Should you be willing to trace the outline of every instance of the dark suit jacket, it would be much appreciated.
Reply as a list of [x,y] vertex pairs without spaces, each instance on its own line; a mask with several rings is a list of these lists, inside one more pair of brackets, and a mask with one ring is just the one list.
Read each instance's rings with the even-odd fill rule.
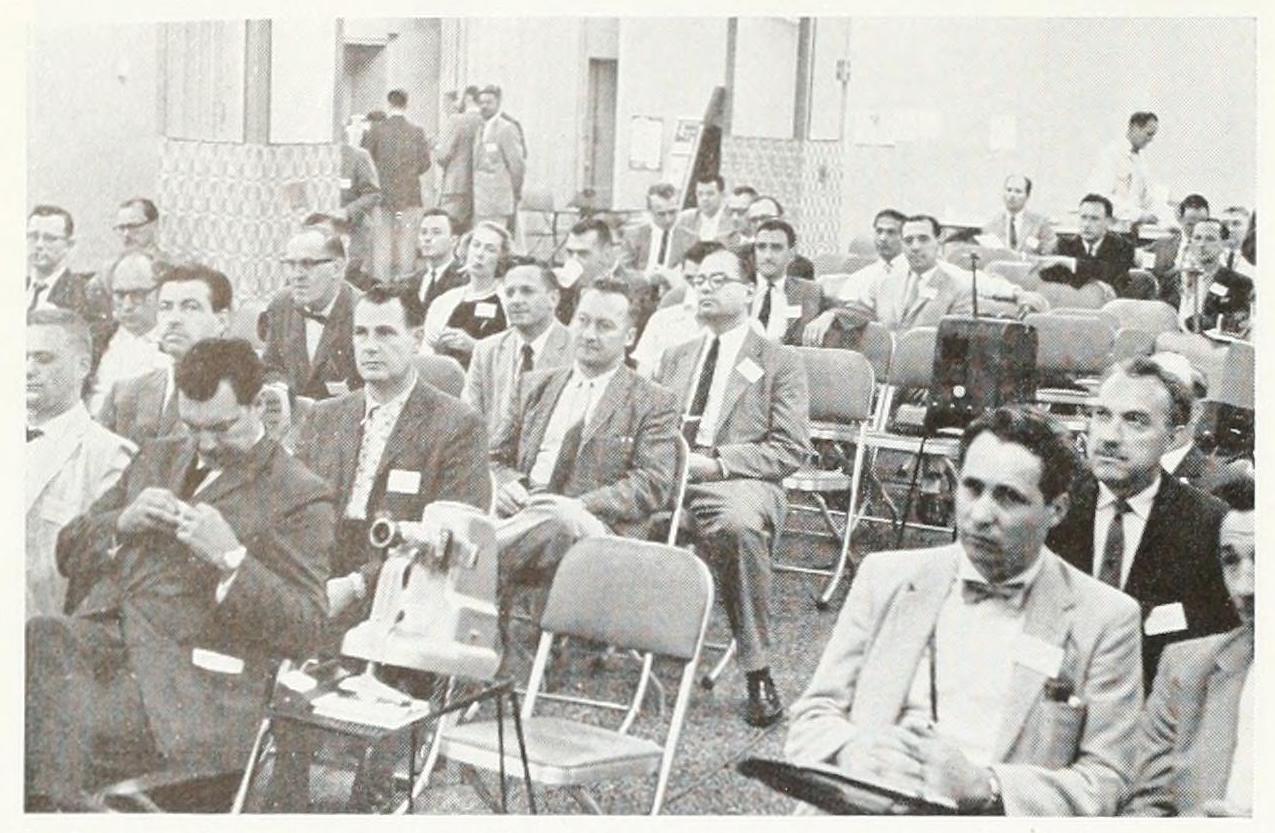
[[1204,453],[1194,442],[1182,460],[1172,473],[1173,477],[1183,484],[1193,486],[1201,491],[1208,493],[1220,483],[1224,475],[1223,469],[1214,456]]
[[[1218,532],[1227,507],[1221,501],[1182,484],[1162,470],[1160,485],[1123,591],[1141,604],[1143,619],[1157,606],[1181,602],[1187,623],[1186,630],[1150,636],[1144,634],[1143,645],[1144,683],[1149,686],[1163,648],[1172,642],[1212,634],[1235,627],[1238,622],[1223,581],[1218,554]],[[1072,504],[1068,516],[1048,535],[1048,546],[1080,570],[1094,575],[1094,520],[1098,489],[1097,480],[1088,474],[1071,490]]]
[[484,121],[478,112],[464,112],[449,115],[444,125],[443,133],[436,147],[436,161],[444,168],[439,190],[440,196],[459,195],[468,195],[472,190],[473,162],[473,147],[476,134]]
[[[436,298],[444,292],[468,284],[468,275],[463,272],[459,263],[454,258],[446,268],[434,281],[427,291],[422,303],[426,311]],[[405,280],[408,287],[413,294],[420,298],[421,286],[428,270],[421,269],[408,276]]]
[[68,270],[63,272],[47,291],[46,299],[49,304],[78,313],[89,325],[92,349],[91,360],[93,369],[97,365],[113,332],[113,324],[111,299],[108,293],[102,290],[94,279],[93,273],[73,273]]
[[98,420],[107,429],[140,445],[145,441],[184,432],[184,425],[180,422],[175,393],[166,403],[165,396],[169,371],[163,367],[136,377],[119,381],[114,384],[103,403]]
[[[1133,246],[1119,235],[1108,233],[1100,241],[1093,258],[1087,254],[1083,243],[1079,237],[1067,236],[1059,239],[1056,254],[1076,258],[1075,279],[1069,282],[1077,289],[1092,281],[1102,281],[1113,287],[1119,296],[1124,297],[1129,271],[1136,266]],[[1049,279],[1053,273],[1047,270],[1041,274],[1043,279]]]
[[[677,415],[675,395],[621,366],[612,377],[583,433],[573,469],[563,490],[566,497],[579,498],[588,510],[613,529],[639,526],[648,520],[651,514],[669,506],[675,484]],[[531,472],[555,406],[573,371],[571,366],[526,373],[496,433],[491,455],[494,474],[500,483],[524,478]]]
[[[1232,316],[1251,312],[1252,280],[1223,266],[1215,274],[1196,321],[1194,315],[1187,328],[1194,332],[1202,332],[1217,327],[1219,315]],[[1167,274],[1160,284],[1160,298],[1177,310],[1181,302],[1181,276],[1179,271],[1175,270]]]
[[784,288],[789,309],[798,309],[800,313],[797,317],[790,317],[781,342],[787,345],[800,345],[805,327],[827,307],[821,287],[811,280],[795,277],[789,269]]
[[[369,498],[367,514],[368,522],[385,513],[398,520],[419,520],[426,505],[438,500],[460,501],[486,511],[491,503],[491,485],[487,465],[487,429],[480,415],[469,406],[418,380],[387,440]],[[361,442],[366,393],[362,390],[316,403],[301,428],[295,455],[334,489],[338,518],[343,516],[352,490]],[[366,522],[343,541],[341,551],[333,553],[333,575],[346,575],[376,557],[366,540]],[[415,490],[390,482],[390,471],[410,472]]]
[[339,203],[345,209],[347,218],[352,225],[356,226],[361,223],[369,211],[381,201],[379,178],[375,165],[368,152],[362,148],[357,148],[341,143],[341,187]]
[[384,207],[391,212],[422,206],[419,177],[430,168],[429,146],[422,128],[409,122],[401,114],[395,114],[373,125],[363,138],[362,145],[371,155],[378,171]]
[[[639,271],[645,270],[653,243],[658,247],[658,238],[652,225],[648,222],[630,229],[625,233],[623,242],[628,266]],[[684,226],[675,224],[669,231],[670,236],[664,262],[670,267],[680,265],[686,252],[698,239],[694,233]]]
[[363,386],[357,371],[352,343],[353,311],[356,290],[343,282],[339,288],[312,361],[307,354],[305,326],[306,322],[298,310],[289,291],[285,289],[276,294],[267,309],[268,330],[263,358],[268,382],[284,382],[294,394],[318,400],[334,395],[329,383],[344,384],[348,390]]
[[[83,617],[119,617],[129,668],[137,680],[149,726],[161,752],[175,760],[195,760],[223,767],[243,766],[258,727],[265,687],[279,658],[305,659],[314,651],[326,612],[325,584],[328,574],[325,553],[331,544],[334,519],[330,493],[323,483],[270,438],[261,440],[241,466],[226,469],[191,500],[211,505],[223,515],[248,553],[221,604],[214,599],[220,574],[168,533],[121,534],[114,558],[109,555],[119,515],[147,487],[163,487],[178,493],[196,454],[193,440],[174,437],[147,444],[111,490],[60,533],[57,550],[58,568],[69,580],[67,606]],[[191,662],[196,647],[243,659],[244,671],[236,675],[209,672]]]

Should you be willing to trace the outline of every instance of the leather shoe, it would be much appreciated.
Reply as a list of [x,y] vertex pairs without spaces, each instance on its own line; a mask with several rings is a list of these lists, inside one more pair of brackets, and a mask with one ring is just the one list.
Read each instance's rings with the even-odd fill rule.
[[784,708],[771,678],[767,676],[759,680],[755,686],[750,686],[745,716],[745,720],[749,725],[760,728],[770,727],[782,718],[784,714]]

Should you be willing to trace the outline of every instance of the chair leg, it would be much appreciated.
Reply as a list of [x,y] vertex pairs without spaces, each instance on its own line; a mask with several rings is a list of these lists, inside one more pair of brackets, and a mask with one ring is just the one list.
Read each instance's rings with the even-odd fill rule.
[[852,465],[852,479],[839,556],[832,576],[829,580],[823,594],[816,602],[816,609],[826,610],[846,571],[851,552],[851,537],[857,524],[858,506],[858,494],[861,483],[862,468],[864,464],[864,445],[862,435],[856,446],[855,456]]
[[700,683],[701,687],[707,690],[713,689],[717,681],[732,661],[737,651],[737,644],[733,638],[716,664],[701,678]]
[[462,780],[466,783],[493,813],[499,813],[501,808],[499,800],[489,791],[480,774],[471,765],[460,764],[459,769]]
[[603,811],[601,807],[586,787],[578,785],[574,785],[567,788],[567,791],[580,807],[587,812],[596,815],[604,815]]

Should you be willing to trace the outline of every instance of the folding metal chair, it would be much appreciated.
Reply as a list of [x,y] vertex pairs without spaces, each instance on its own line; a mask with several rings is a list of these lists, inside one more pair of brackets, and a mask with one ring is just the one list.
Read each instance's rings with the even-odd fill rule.
[[[713,583],[707,567],[694,555],[677,547],[608,536],[578,541],[565,556],[556,573],[542,621],[543,628],[521,713],[532,782],[566,788],[582,807],[593,812],[602,812],[587,788],[598,783],[625,778],[655,776],[656,782],[649,813],[658,814],[662,808],[713,600]],[[545,673],[553,640],[562,634],[640,651],[644,660],[631,701],[624,703],[558,695],[545,689]],[[671,658],[682,665],[678,693],[663,744],[630,733],[640,713],[655,654]],[[443,733],[438,757],[475,770],[500,771],[502,759],[497,740],[501,729],[496,721],[483,721],[447,728]],[[542,702],[555,700],[624,715],[617,729],[566,718],[540,714],[535,710]],[[506,753],[502,763],[511,770],[520,765],[519,759]]]
[[[810,495],[815,502],[815,508],[789,503],[792,510],[810,509],[819,513],[832,536],[839,544],[838,558],[832,569],[811,567],[793,564],[774,563],[773,570],[828,577],[828,581],[815,604],[821,610],[826,608],[846,572],[865,454],[864,438],[874,418],[873,404],[875,384],[872,366],[864,356],[856,352],[802,346],[799,351],[806,369],[810,393],[810,438],[835,443],[844,452],[846,445],[853,443],[854,451],[850,459],[850,472],[845,472],[845,465],[834,469],[819,467],[817,459],[784,480],[786,491]],[[831,511],[824,497],[824,493],[849,492],[848,509],[843,513]],[[834,517],[842,514],[843,521],[840,527]]]
[[1035,291],[1045,297],[1053,308],[1101,308],[1111,297],[1109,289],[1098,283],[1090,283],[1079,289],[1062,283],[1043,282]]
[[1027,315],[1026,323],[1035,327],[1038,334],[1037,368],[1038,380],[1036,401],[1047,406],[1081,406],[1087,403],[1091,395],[1090,389],[1111,363],[1116,336],[1116,328],[1106,316],[1053,314],[1053,313]]
[[1037,264],[1031,262],[1003,260],[1005,261],[994,261],[987,264],[986,268],[988,272],[998,275],[1028,291],[1036,291],[1042,284],[1037,268]]
[[459,397],[463,389],[465,380],[465,371],[453,357],[430,354],[423,354],[415,357],[414,362],[417,373],[423,380],[451,396]]
[[1120,298],[1107,302],[1101,309],[1113,316],[1121,327],[1139,330],[1150,333],[1153,337],[1165,332],[1178,332],[1182,330],[1176,311],[1168,304],[1162,301]]

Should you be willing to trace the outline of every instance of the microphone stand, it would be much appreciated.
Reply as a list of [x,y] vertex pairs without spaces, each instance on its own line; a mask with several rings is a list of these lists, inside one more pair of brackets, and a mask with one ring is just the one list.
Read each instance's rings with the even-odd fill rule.
[[976,251],[969,252],[970,260],[970,265],[972,284],[972,314],[975,319],[979,318],[978,303],[977,268],[979,257]]

